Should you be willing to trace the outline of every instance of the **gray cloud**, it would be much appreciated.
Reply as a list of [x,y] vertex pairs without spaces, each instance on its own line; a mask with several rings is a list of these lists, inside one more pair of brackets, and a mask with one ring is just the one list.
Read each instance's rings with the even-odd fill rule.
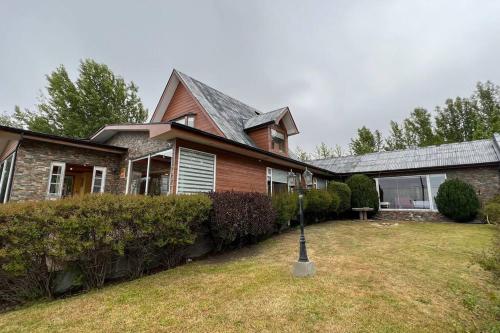
[[310,150],[320,141],[346,146],[360,125],[387,130],[389,119],[402,120],[416,105],[431,109],[449,97],[469,95],[477,81],[491,80],[500,84],[500,1],[450,1],[189,1],[84,1],[71,3],[59,1],[1,1],[0,7],[0,110],[11,111],[15,104],[32,108],[45,84],[44,76],[63,63],[75,78],[79,59],[90,57],[107,64],[117,73],[139,85],[141,97],[151,112],[154,108],[173,67],[264,111],[289,105],[302,133],[290,140]]

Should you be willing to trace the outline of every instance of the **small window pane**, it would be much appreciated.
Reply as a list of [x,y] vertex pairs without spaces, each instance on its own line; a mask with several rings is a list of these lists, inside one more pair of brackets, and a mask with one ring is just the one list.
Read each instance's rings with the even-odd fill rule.
[[194,116],[188,116],[187,119],[187,126],[194,127]]

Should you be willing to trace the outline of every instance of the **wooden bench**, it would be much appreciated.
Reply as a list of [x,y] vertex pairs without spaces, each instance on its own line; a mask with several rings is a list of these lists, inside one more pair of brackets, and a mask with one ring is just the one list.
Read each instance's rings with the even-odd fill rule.
[[367,220],[367,212],[371,212],[375,209],[368,207],[364,207],[360,208],[352,208],[353,211],[355,211],[359,212],[359,219],[362,220]]

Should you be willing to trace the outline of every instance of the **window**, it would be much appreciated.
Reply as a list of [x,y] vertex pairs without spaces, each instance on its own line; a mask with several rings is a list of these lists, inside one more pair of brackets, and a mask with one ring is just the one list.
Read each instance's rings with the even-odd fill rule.
[[269,195],[276,193],[286,193],[289,191],[288,180],[288,172],[283,170],[271,168],[267,168],[267,190]]
[[181,124],[192,127],[195,127],[195,115],[188,115],[172,120],[173,122]]
[[59,162],[52,162],[50,168],[49,180],[48,189],[48,195],[54,197],[60,197],[62,194],[62,188],[65,170],[65,163]]
[[214,191],[215,189],[216,155],[181,147],[179,149],[177,181],[177,193],[197,193]]
[[274,129],[271,129],[272,145],[272,149],[274,150],[278,150],[281,152],[285,152],[285,135],[282,133]]
[[437,174],[435,175],[422,175],[380,178],[376,179],[381,209],[394,209],[398,210],[419,209],[428,209],[435,210],[434,198],[439,187],[446,178],[445,174]]
[[170,147],[169,149],[152,154],[146,156],[138,159],[129,161],[126,191],[127,194],[162,195],[165,195],[169,193],[170,189],[170,174],[171,166],[172,150]]
[[100,193],[104,192],[106,175],[106,170],[108,170],[104,167],[99,167],[95,166],[93,172],[92,189],[92,193]]

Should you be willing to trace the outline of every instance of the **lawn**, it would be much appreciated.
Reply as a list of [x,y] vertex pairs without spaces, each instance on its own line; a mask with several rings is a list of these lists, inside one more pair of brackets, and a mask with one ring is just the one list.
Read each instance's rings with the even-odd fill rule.
[[399,223],[387,226],[372,222],[342,221],[314,225],[306,228],[309,256],[317,265],[317,276],[310,278],[293,278],[289,271],[298,253],[298,230],[280,235],[254,246],[196,262],[134,281],[118,284],[85,294],[55,301],[39,303],[0,315],[0,332],[34,331],[85,332],[91,331],[116,332],[132,331],[199,332],[284,332],[307,331],[334,332],[407,332],[495,331],[500,329],[494,322],[499,319],[500,291],[494,284],[492,275],[475,264],[472,258],[488,247],[494,230],[491,226],[445,223]]

